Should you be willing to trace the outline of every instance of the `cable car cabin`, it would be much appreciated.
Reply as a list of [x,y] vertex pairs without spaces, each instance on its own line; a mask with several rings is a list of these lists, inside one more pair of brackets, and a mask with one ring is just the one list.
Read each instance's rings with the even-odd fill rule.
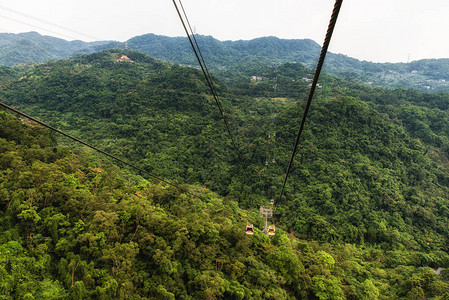
[[275,235],[275,227],[274,225],[270,225],[269,227],[268,225],[267,234],[270,236]]
[[255,234],[254,233],[254,228],[253,224],[251,224],[247,223],[246,230],[245,229],[246,234],[251,235]]

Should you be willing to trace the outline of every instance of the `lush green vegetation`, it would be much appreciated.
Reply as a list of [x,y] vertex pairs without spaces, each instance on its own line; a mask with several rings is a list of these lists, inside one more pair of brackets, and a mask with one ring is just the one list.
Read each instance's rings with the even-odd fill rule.
[[[291,40],[272,37],[264,37],[246,41],[219,41],[209,36],[198,35],[197,40],[208,63],[218,74],[223,71],[230,72],[241,72],[249,62],[255,63],[264,68],[271,65],[278,65],[286,63],[299,63],[314,69],[321,48],[315,41],[304,39],[297,39]],[[328,53],[325,65],[326,72],[342,76],[352,80],[356,80],[364,84],[392,88],[410,88],[426,92],[449,92],[449,59],[443,59],[421,60],[408,63],[377,63],[362,61],[340,54]],[[131,48],[155,57],[177,63],[197,66],[196,62],[186,38],[175,38],[148,34],[131,38],[127,43]],[[260,76],[260,73],[254,73],[250,75]]]
[[[277,200],[303,108],[311,71],[300,64],[284,64],[272,67],[257,64],[257,60],[242,64],[239,72],[219,71],[227,86],[215,81],[243,159],[241,164],[231,146],[222,120],[198,70],[158,61],[132,50],[109,50],[68,60],[42,64],[9,76],[8,69],[0,91],[2,99],[61,129],[68,131],[167,179],[192,185],[188,188],[202,194],[200,200],[140,178],[103,165],[100,159],[84,154],[71,154],[38,128],[28,128],[4,115],[1,128],[6,158],[1,158],[3,182],[4,244],[16,242],[17,256],[22,257],[30,273],[28,292],[38,297],[50,286],[66,297],[109,297],[244,298],[301,298],[315,296],[321,299],[354,298],[442,298],[448,290],[447,274],[435,275],[430,268],[449,267],[448,243],[449,227],[449,94],[426,94],[408,90],[383,90],[329,74],[322,77],[284,197]],[[276,197],[276,221],[280,229],[274,239],[268,240],[258,229],[253,237],[246,237],[243,231],[247,218],[259,228],[263,223],[257,216],[257,207]],[[121,54],[128,55],[134,63],[116,63]],[[42,256],[47,258],[41,269],[34,269]],[[45,223],[55,213],[58,225]],[[5,275],[14,276],[5,261]],[[18,291],[16,282],[7,291]],[[66,266],[59,270],[62,259]]]
[[447,265],[449,257],[445,251],[419,252],[402,249],[386,250],[374,245],[334,244],[300,240],[279,229],[271,240],[257,228],[253,236],[246,236],[243,231],[247,217],[260,225],[261,221],[254,213],[240,210],[235,201],[222,198],[204,188],[188,187],[201,197],[191,197],[176,190],[129,174],[125,176],[117,167],[99,165],[89,158],[86,153],[74,154],[65,147],[58,146],[53,137],[40,128],[19,120],[5,113],[0,113],[0,225],[2,232],[0,239],[0,297],[4,299],[204,299],[279,299],[315,297],[321,299],[388,299],[402,297],[409,299],[436,298],[448,297],[449,277],[444,269],[440,276],[424,265]]

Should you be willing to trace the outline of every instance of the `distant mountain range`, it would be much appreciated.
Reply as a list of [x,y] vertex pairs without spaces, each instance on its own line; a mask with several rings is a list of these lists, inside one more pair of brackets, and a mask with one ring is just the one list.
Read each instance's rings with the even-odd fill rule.
[[[171,37],[148,34],[134,37],[123,43],[112,41],[84,42],[80,41],[69,41],[49,36],[43,36],[35,32],[15,34],[0,33],[0,65],[7,66],[28,63],[39,63],[67,58],[74,55],[91,53],[106,49],[119,48],[127,48],[139,51],[156,58],[180,64],[197,66],[196,61],[186,37]],[[249,71],[255,72],[257,65],[276,65],[286,63],[300,63],[313,69],[322,46],[311,40],[307,39],[295,39],[290,40],[273,37],[264,37],[251,40],[227,41],[220,41],[210,36],[197,35],[197,39],[206,61],[211,69],[218,75],[226,76],[226,72],[240,72],[247,76]],[[437,92],[449,92],[449,59],[431,59],[415,61],[408,63],[377,63],[362,61],[340,54],[329,53],[326,59],[325,72],[339,75],[351,80],[362,82],[368,85],[395,88],[410,88],[422,91]]]
[[63,39],[47,36],[43,36],[36,32],[29,32],[27,33],[14,34],[8,33],[0,33],[0,65],[5,66],[10,66],[18,64],[31,63],[40,63],[52,60],[58,60],[67,58],[77,53],[89,53],[97,51],[98,46],[111,43],[107,41],[99,42],[67,41]]

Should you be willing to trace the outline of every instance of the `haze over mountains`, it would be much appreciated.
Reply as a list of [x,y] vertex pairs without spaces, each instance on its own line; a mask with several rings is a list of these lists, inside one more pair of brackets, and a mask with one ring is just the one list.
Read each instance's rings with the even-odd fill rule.
[[[196,66],[196,62],[186,37],[171,37],[148,34],[134,37],[123,43],[112,41],[84,42],[80,41],[70,41],[48,36],[43,36],[35,32],[16,34],[0,33],[0,65],[7,66],[35,62],[39,63],[51,60],[65,59],[73,55],[91,53],[105,49],[120,48],[127,48],[139,51],[152,57],[180,64]],[[293,63],[301,63],[308,67],[313,68],[321,48],[316,42],[307,39],[289,40],[272,37],[264,37],[246,41],[220,41],[210,36],[204,36],[198,35],[197,39],[208,64],[219,76],[222,71],[240,72],[241,68],[251,64],[276,65],[288,62]],[[368,85],[395,88],[410,88],[426,92],[449,92],[449,59],[432,59],[415,61],[408,63],[377,63],[362,61],[340,54],[329,53],[326,60],[325,72],[340,75],[348,79],[355,80]]]
[[40,63],[52,60],[57,60],[67,58],[76,53],[81,52],[91,52],[95,51],[94,47],[104,44],[106,42],[97,42],[69,41],[49,36],[43,36],[36,32],[29,32],[27,33],[14,34],[10,33],[0,33],[0,65],[9,66],[33,62]]

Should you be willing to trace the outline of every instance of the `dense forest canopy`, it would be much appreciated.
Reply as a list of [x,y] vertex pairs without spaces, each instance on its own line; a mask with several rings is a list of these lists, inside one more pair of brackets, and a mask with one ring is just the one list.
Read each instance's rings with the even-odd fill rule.
[[[0,276],[9,276],[1,292],[12,297],[41,297],[50,286],[56,295],[72,298],[152,298],[301,298],[314,296],[321,299],[364,298],[375,299],[441,297],[449,291],[446,271],[437,276],[430,268],[448,267],[449,203],[449,95],[422,93],[405,89],[389,90],[372,87],[349,78],[330,75],[322,75],[284,198],[278,197],[310,82],[311,70],[298,63],[271,65],[249,60],[240,66],[239,72],[221,71],[214,80],[243,159],[241,163],[232,147],[219,113],[198,70],[156,60],[133,50],[109,50],[23,69],[2,68],[0,96],[3,101],[169,180],[190,185],[189,189],[201,193],[201,201],[155,182],[149,182],[127,170],[121,171],[95,155],[76,148],[73,154],[67,147],[67,141],[57,139],[38,127],[2,113],[1,137],[4,150],[0,156],[2,183],[3,253],[14,250],[18,261],[0,260]],[[269,240],[258,228],[254,237],[246,237],[243,230],[247,220],[261,228],[263,222],[257,212],[259,205],[267,204],[273,197],[276,201],[277,235]],[[17,278],[23,275],[11,272],[11,262],[30,273],[23,288]],[[116,62],[124,53],[134,62]]]
[[47,299],[253,299],[286,299],[315,297],[321,299],[388,299],[400,297],[412,299],[448,297],[449,277],[445,269],[437,276],[430,267],[448,266],[449,256],[445,251],[416,251],[403,248],[390,250],[382,245],[331,243],[319,244],[313,241],[300,240],[280,229],[271,240],[256,227],[254,236],[246,236],[243,230],[246,219],[250,219],[258,225],[262,222],[253,211],[241,211],[235,201],[222,198],[204,188],[191,186],[191,190],[202,195],[194,198],[175,189],[147,181],[135,175],[125,174],[116,167],[93,160],[87,152],[73,153],[65,146],[58,146],[54,136],[39,127],[0,111],[0,214],[2,234],[0,238],[0,294],[2,298]]

